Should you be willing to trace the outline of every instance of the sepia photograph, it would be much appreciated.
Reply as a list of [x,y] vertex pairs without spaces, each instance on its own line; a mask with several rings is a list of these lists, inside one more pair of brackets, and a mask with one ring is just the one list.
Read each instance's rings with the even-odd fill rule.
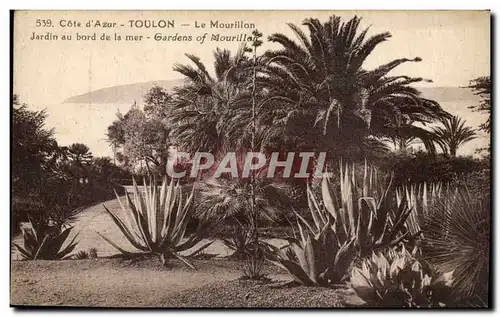
[[492,308],[492,246],[491,59],[491,11],[333,11],[199,11],[11,10],[11,54],[10,297],[10,307],[187,308],[435,308]]

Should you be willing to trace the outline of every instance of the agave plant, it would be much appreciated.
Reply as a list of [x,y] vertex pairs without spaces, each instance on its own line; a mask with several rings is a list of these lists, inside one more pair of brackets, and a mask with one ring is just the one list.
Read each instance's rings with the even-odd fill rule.
[[325,213],[323,216],[329,219],[326,225],[317,231],[307,224],[304,229],[298,221],[300,235],[300,239],[288,238],[289,247],[281,248],[272,245],[268,245],[268,249],[266,257],[270,262],[288,271],[292,276],[295,282],[307,286],[328,286],[341,283],[347,278],[351,267],[356,256],[356,250],[354,244],[354,239],[346,241],[340,241],[331,226],[332,217]]
[[[404,197],[397,205],[391,191],[391,182],[384,188],[378,180],[373,169],[369,170],[365,163],[364,176],[360,186],[356,180],[355,168],[346,166],[345,173],[341,167],[340,178],[340,188],[338,194],[332,187],[328,175],[323,177],[321,186],[322,192],[322,205],[318,202],[308,185],[307,194],[312,224],[296,212],[300,239],[290,238],[289,241],[293,254],[282,249],[270,247],[269,258],[272,262],[284,268],[301,284],[326,286],[343,282],[350,274],[353,262],[356,258],[363,257],[375,250],[398,244],[409,235],[405,222],[412,209],[408,207]],[[293,260],[294,256],[299,262]]]
[[58,226],[48,221],[35,221],[30,219],[31,228],[27,228],[23,229],[24,248],[16,244],[13,244],[20,252],[23,259],[30,260],[56,260],[65,259],[73,251],[77,244],[75,241],[78,235],[77,234],[63,247],[71,232],[73,227]]
[[406,220],[406,226],[412,236],[419,235],[422,231],[422,226],[426,219],[430,217],[433,210],[432,206],[443,198],[450,192],[450,188],[445,186],[441,183],[432,183],[428,184],[424,182],[423,184],[413,184],[400,187],[396,189],[396,199],[398,204],[401,204],[405,200],[412,209],[413,211]]
[[183,200],[182,187],[173,181],[169,183],[165,175],[161,188],[153,181],[148,185],[144,185],[144,193],[141,192],[134,178],[133,181],[133,198],[126,192],[127,209],[122,203],[119,196],[115,193],[125,217],[124,221],[114,212],[103,206],[127,240],[138,252],[134,253],[127,251],[103,235],[98,233],[106,241],[126,256],[134,256],[148,254],[158,255],[163,265],[166,266],[169,258],[177,258],[191,268],[196,269],[188,259],[209,246],[213,241],[204,244],[188,255],[181,255],[180,252],[189,250],[202,241],[205,233],[210,229],[206,223],[200,223],[194,233],[187,234],[186,230],[190,219],[190,210],[193,198],[194,187],[186,201]]
[[[346,164],[344,172],[341,165],[340,176],[340,187],[338,191],[333,188],[328,176],[322,178],[322,200],[324,206],[333,219],[335,233],[344,240],[354,239],[354,243],[361,257],[371,253],[371,251],[395,245],[412,235],[407,227],[406,222],[413,209],[409,205],[405,196],[396,202],[391,186],[392,182],[392,177],[386,186],[376,176],[376,172],[365,163],[362,180],[361,182],[356,175],[354,165],[351,169]],[[320,207],[312,192],[308,189],[309,208],[317,210],[314,214],[321,215]],[[317,228],[326,224],[325,217],[312,217]]]
[[359,267],[353,267],[350,283],[356,294],[370,306],[387,307],[437,307],[446,305],[450,288],[453,282],[453,272],[438,274],[426,263],[415,258],[415,250],[410,254],[404,247],[400,250],[390,249],[385,254],[373,252],[371,257],[363,259]]

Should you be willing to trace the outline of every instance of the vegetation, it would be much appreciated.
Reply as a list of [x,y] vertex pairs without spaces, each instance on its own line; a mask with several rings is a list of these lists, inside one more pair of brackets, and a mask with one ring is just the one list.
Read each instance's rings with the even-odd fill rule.
[[[318,285],[327,286],[341,283],[346,277],[356,258],[365,256],[375,250],[396,245],[402,242],[404,238],[410,238],[411,233],[407,228],[407,219],[412,210],[404,198],[394,204],[394,192],[390,190],[390,184],[383,188],[366,166],[362,185],[356,182],[354,168],[350,169],[346,166],[345,172],[341,172],[340,190],[337,195],[331,192],[328,176],[322,179],[322,202],[318,203],[312,191],[308,189],[309,206],[313,225],[296,212],[299,235],[299,239],[289,238],[292,254],[280,248],[271,247],[270,260],[274,263],[287,269],[298,283],[305,285]],[[299,259],[297,264],[292,258]]]
[[[73,227],[68,227],[60,226],[54,223],[49,223],[42,221],[30,221],[31,228],[25,229],[23,233],[24,248],[14,243],[14,245],[21,254],[22,257],[27,260],[55,260],[66,259],[76,246],[78,242],[75,242],[77,235],[74,235],[72,239],[68,239]],[[62,246],[66,243],[65,247]]]
[[457,151],[460,146],[476,138],[476,133],[473,129],[469,127],[465,127],[465,121],[462,121],[458,116],[454,116],[450,119],[446,118],[441,120],[443,127],[435,127],[433,130],[436,135],[436,142],[441,148],[444,154],[456,157]]
[[59,146],[54,137],[54,130],[45,128],[46,112],[29,110],[27,105],[23,104],[14,95],[13,105],[12,190],[12,222],[13,234],[17,234],[19,230],[19,223],[28,221],[35,218],[53,219],[60,210],[73,210],[77,208],[113,197],[113,187],[122,192],[120,186],[113,181],[131,175],[115,165],[107,158],[94,157],[87,146],[79,143],[75,143],[68,146]]
[[453,282],[453,272],[449,272],[438,274],[427,264],[415,258],[416,250],[411,254],[404,248],[400,251],[391,249],[384,253],[373,253],[371,257],[362,260],[360,267],[353,268],[352,275],[350,282],[357,295],[365,301],[368,306],[387,307],[441,307],[447,304],[442,301],[449,296],[450,288]]
[[468,191],[461,189],[432,205],[433,211],[430,217],[426,219],[424,234],[425,234],[425,257],[441,271],[454,271],[454,277],[455,281],[453,286],[454,296],[460,299],[469,299],[483,306],[488,306],[489,280],[489,275],[491,227],[491,210],[489,197],[481,199],[470,195]]
[[473,105],[469,107],[471,109],[475,111],[489,114],[489,118],[482,124],[480,125],[480,129],[488,133],[492,132],[491,131],[491,80],[490,76],[483,76],[471,80],[467,88],[472,89],[476,95],[481,96],[481,102],[477,105]]
[[127,208],[120,202],[120,197],[116,197],[120,204],[125,218],[124,222],[115,212],[104,207],[106,211],[131,245],[140,252],[135,254],[124,249],[98,232],[100,236],[124,255],[129,257],[147,254],[159,255],[162,265],[166,266],[170,258],[177,258],[190,267],[196,269],[188,259],[209,246],[212,242],[206,243],[186,256],[179,253],[191,249],[201,241],[208,230],[208,225],[200,224],[194,233],[187,235],[186,230],[191,217],[190,213],[193,196],[193,192],[184,200],[181,186],[175,185],[173,180],[169,184],[165,175],[160,189],[153,180],[149,185],[144,184],[143,195],[134,178],[133,191],[133,200],[127,192],[126,195]]
[[[392,37],[389,32],[370,35],[368,29],[361,30],[359,16],[343,22],[337,15],[323,22],[313,18],[305,19],[301,26],[288,24],[295,37],[274,33],[266,39],[277,47],[258,55],[263,35],[256,30],[252,33],[254,39],[234,52],[218,48],[214,53],[213,74],[196,55],[186,54],[190,64],[175,63],[173,70],[184,77],[184,83],[170,92],[156,85],[144,97],[143,106],[135,103],[126,114],[119,113],[106,134],[115,157],[94,157],[88,146],[79,142],[61,147],[54,138],[54,131],[45,127],[46,111],[31,111],[14,96],[13,103],[12,188],[14,229],[20,222],[29,220],[32,228],[23,230],[24,247],[14,244],[24,260],[52,260],[97,258],[97,249],[72,253],[77,243],[70,223],[79,207],[116,196],[121,210],[103,209],[126,239],[112,240],[103,234],[97,233],[125,258],[157,256],[165,267],[175,258],[194,270],[193,257],[198,256],[213,242],[206,239],[226,232],[221,242],[234,251],[232,257],[242,264],[245,279],[265,281],[265,262],[270,262],[288,272],[296,285],[329,288],[351,287],[367,306],[388,307],[437,307],[447,305],[488,305],[491,226],[490,203],[491,171],[490,157],[476,158],[458,155],[460,147],[478,136],[479,130],[491,133],[491,118],[477,129],[466,126],[466,121],[443,110],[436,101],[425,98],[414,85],[432,81],[400,74],[390,75],[404,65],[423,62],[421,58],[399,58],[367,70],[365,63],[374,50]],[[189,181],[172,179],[166,172],[175,151],[192,153],[202,151],[212,152],[217,160],[228,152],[327,152],[326,175],[320,178],[275,180],[265,177],[265,167],[246,178],[207,177],[207,173]],[[481,103],[470,107],[475,111],[491,113],[491,81],[488,76],[471,80],[468,87],[481,97]],[[262,240],[263,224],[284,227],[267,229],[276,237],[286,240],[286,246],[277,247]],[[125,179],[132,179],[133,191],[130,195],[120,187]],[[415,151],[413,145],[418,142],[424,144],[425,150]],[[190,169],[192,161],[174,163]],[[141,187],[135,180],[137,176],[146,176]]]

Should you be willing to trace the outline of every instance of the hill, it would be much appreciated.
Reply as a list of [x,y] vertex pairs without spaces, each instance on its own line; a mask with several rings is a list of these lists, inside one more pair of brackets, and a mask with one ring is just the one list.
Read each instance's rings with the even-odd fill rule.
[[80,104],[78,103],[93,104],[131,104],[135,102],[142,103],[143,97],[153,86],[158,85],[163,87],[170,91],[176,86],[182,84],[183,80],[178,79],[176,80],[168,80],[154,81],[109,87],[96,90],[83,94],[70,97],[63,101],[63,103],[73,103]]
[[[99,89],[91,92],[71,97],[62,102],[67,103],[104,104],[133,104],[135,102],[141,103],[145,94],[155,85],[161,86],[171,91],[174,87],[182,84],[182,79],[168,80],[154,81],[117,86]],[[473,94],[473,92],[468,89],[457,87],[419,87],[424,97],[441,102],[454,102],[458,101],[462,102],[471,101],[473,102],[478,100],[478,97]]]

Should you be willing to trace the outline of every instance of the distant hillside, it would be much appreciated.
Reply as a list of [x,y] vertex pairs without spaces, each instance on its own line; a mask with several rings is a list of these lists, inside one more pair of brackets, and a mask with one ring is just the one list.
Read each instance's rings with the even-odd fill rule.
[[462,102],[472,101],[473,102],[481,99],[473,93],[470,89],[457,87],[420,87],[423,96],[429,99],[434,100],[440,102],[453,102],[457,101]]
[[[155,81],[103,88],[83,94],[71,97],[63,101],[63,103],[110,104],[131,104],[135,101],[142,104],[143,98],[147,91],[155,85],[159,85],[170,91],[174,87],[182,84],[182,80],[178,79],[176,80],[169,80]],[[459,101],[463,102],[470,101],[477,101],[478,97],[473,94],[473,92],[468,89],[456,87],[421,87],[420,89],[424,97],[441,102],[454,102]]]
[[153,86],[158,85],[170,90],[179,85],[184,81],[177,79],[179,80],[168,80],[156,81],[109,87],[100,89],[79,95],[70,97],[63,101],[63,103],[74,103],[97,104],[131,104],[135,101],[138,103],[142,103],[144,96]]

